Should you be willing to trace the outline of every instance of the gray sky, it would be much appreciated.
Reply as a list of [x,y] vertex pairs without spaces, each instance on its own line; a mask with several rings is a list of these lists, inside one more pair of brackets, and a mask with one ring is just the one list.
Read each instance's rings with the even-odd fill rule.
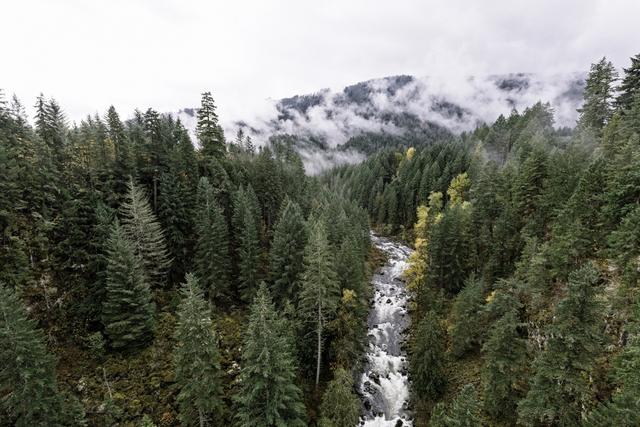
[[15,92],[27,106],[32,106],[39,91],[57,99],[73,121],[89,113],[104,112],[111,103],[127,118],[135,108],[152,107],[162,112],[198,105],[200,91],[212,90],[223,120],[253,116],[266,99],[312,92],[325,87],[337,88],[366,79],[396,74],[446,76],[454,79],[462,76],[525,71],[551,73],[586,71],[591,63],[605,55],[618,67],[627,66],[629,57],[640,51],[640,33],[637,22],[640,11],[640,0],[435,1],[391,0],[226,0],[147,0],[3,0],[0,22],[1,53],[0,87],[10,94]]

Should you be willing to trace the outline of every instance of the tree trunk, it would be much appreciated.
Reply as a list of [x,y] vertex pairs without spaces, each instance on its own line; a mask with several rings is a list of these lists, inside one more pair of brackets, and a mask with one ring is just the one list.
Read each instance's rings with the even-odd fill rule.
[[318,388],[319,382],[320,371],[321,363],[321,347],[322,325],[322,318],[321,309],[318,305],[318,315],[317,338],[317,355],[316,378],[316,389]]
[[203,410],[199,408],[198,411],[199,417],[199,421],[200,427],[205,427],[205,422],[204,415],[202,411]]

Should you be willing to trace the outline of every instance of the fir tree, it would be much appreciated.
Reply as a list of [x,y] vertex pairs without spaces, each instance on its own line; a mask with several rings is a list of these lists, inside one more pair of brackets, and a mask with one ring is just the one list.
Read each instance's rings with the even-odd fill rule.
[[475,389],[473,385],[467,384],[462,389],[455,398],[449,408],[445,407],[443,403],[439,403],[436,407],[429,423],[429,427],[475,427],[483,425],[481,414],[481,407],[477,399]]
[[620,85],[618,89],[619,94],[616,100],[616,105],[623,114],[630,109],[635,95],[640,91],[640,53],[631,58],[631,64],[629,68],[623,68],[624,74]]
[[484,302],[481,282],[471,278],[463,289],[456,297],[452,308],[453,326],[451,333],[452,341],[452,351],[454,356],[460,357],[469,351],[478,346],[481,340],[484,328],[481,314]]
[[296,363],[292,353],[292,339],[282,327],[286,325],[277,315],[266,286],[264,282],[259,288],[250,310],[249,324],[244,338],[242,368],[240,379],[241,386],[236,398],[238,405],[236,417],[239,426],[244,427],[283,426],[306,427],[305,410],[301,389],[295,384],[296,376]]
[[125,200],[120,208],[120,212],[122,219],[122,228],[134,247],[135,253],[140,259],[148,278],[156,285],[163,285],[166,281],[166,272],[171,263],[166,246],[164,234],[160,224],[152,210],[145,192],[133,183],[131,178],[128,185],[128,193]]
[[316,358],[316,370],[315,383],[317,389],[319,382],[321,367],[323,342],[327,323],[334,317],[339,297],[339,285],[337,279],[333,257],[329,245],[324,224],[318,221],[313,225],[309,239],[304,252],[304,272],[302,278],[298,309],[302,318],[311,323],[315,334]]
[[209,183],[208,179],[203,177],[200,181],[198,188],[198,210],[196,218],[196,234],[197,238],[195,252],[195,263],[197,274],[210,300],[216,299],[226,294],[229,290],[229,272],[230,266],[227,223],[215,197],[213,188]]
[[197,124],[196,131],[201,147],[202,152],[205,157],[220,159],[224,156],[226,150],[224,137],[222,129],[218,122],[218,117],[216,111],[216,107],[212,96],[210,92],[202,93],[201,106],[197,113]]
[[420,399],[435,400],[442,394],[446,382],[445,363],[445,346],[446,332],[434,311],[428,311],[417,325],[413,334],[411,352],[409,357],[410,367],[410,374],[413,390]]
[[176,381],[180,388],[177,398],[180,410],[180,419],[183,425],[217,425],[223,407],[222,400],[222,382],[220,376],[220,358],[216,336],[213,327],[209,305],[205,299],[195,276],[187,273],[186,281],[181,290],[182,300],[178,309],[178,319],[175,335],[177,345],[174,351],[174,359],[176,370]]
[[234,233],[237,243],[238,267],[239,272],[238,277],[238,282],[241,296],[244,301],[251,301],[257,287],[260,264],[259,227],[258,215],[255,196],[251,187],[245,190],[241,187],[236,193],[234,199],[234,212],[232,220],[234,227]]
[[284,202],[284,208],[276,225],[270,253],[270,277],[275,289],[274,294],[278,302],[287,299],[295,301],[299,291],[299,282],[303,269],[303,257],[307,236],[306,225],[300,208],[294,201],[288,200]]
[[518,422],[525,425],[578,425],[593,401],[593,391],[589,382],[589,375],[601,350],[602,340],[600,329],[601,309],[596,297],[595,285],[598,279],[598,273],[590,264],[570,274],[567,296],[558,304],[544,350],[536,359],[533,366],[535,373],[530,382],[529,392],[518,406]]
[[0,401],[0,412],[3,421],[18,427],[45,426],[60,426],[61,401],[56,384],[54,359],[47,351],[44,335],[27,316],[25,308],[15,293],[0,282],[0,393],[3,397]]
[[320,427],[352,427],[357,425],[360,417],[361,403],[354,391],[353,380],[352,374],[343,368],[339,368],[334,371],[334,378],[328,384],[323,396],[322,403],[320,408],[322,416],[319,423]]
[[173,173],[168,172],[161,175],[160,182],[160,199],[158,213],[158,218],[162,224],[166,239],[172,259],[172,264],[170,272],[170,282],[174,283],[184,276],[185,272],[189,267],[190,259],[188,258],[189,252],[189,243],[191,232],[190,210],[188,205],[186,189]]
[[613,114],[613,105],[614,91],[613,84],[617,78],[617,73],[612,63],[603,57],[599,62],[591,65],[591,69],[587,78],[584,94],[583,93],[584,101],[582,108],[578,110],[580,112],[579,125],[592,128],[599,136],[603,129]]
[[113,349],[125,350],[145,345],[152,339],[154,327],[154,306],[152,302],[151,293],[141,261],[135,250],[134,244],[128,239],[123,228],[116,222],[113,227],[107,245],[107,260],[106,293],[102,313],[102,322]]

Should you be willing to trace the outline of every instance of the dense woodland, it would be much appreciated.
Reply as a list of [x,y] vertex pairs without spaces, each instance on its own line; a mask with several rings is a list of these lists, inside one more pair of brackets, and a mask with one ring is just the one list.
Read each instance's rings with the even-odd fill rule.
[[417,425],[445,426],[506,425],[549,426],[640,426],[640,355],[638,281],[640,274],[640,54],[619,79],[611,63],[604,58],[592,66],[587,79],[583,105],[576,128],[570,132],[554,129],[553,113],[548,104],[538,103],[520,113],[516,111],[452,140],[421,147],[379,152],[360,165],[343,167],[330,177],[344,187],[386,233],[396,234],[412,242],[415,249],[406,278],[414,293],[410,355],[412,385]]
[[228,141],[219,125],[212,94],[203,93],[195,142],[181,123],[150,108],[124,121],[114,108],[71,126],[55,100],[39,96],[31,124],[17,98],[0,100],[0,425],[35,426],[173,426],[356,426],[361,406],[354,385],[361,367],[370,294],[368,282],[379,257],[369,243],[369,227],[412,243],[414,249],[406,279],[413,296],[409,362],[416,425],[640,426],[640,309],[637,292],[640,273],[640,54],[619,77],[606,58],[592,65],[576,129],[555,129],[551,107],[542,102],[457,137],[444,132],[439,141],[389,149],[382,135],[360,136],[353,146],[365,146],[368,137],[377,147],[362,164],[340,167],[320,177],[306,177],[292,137],[275,136],[258,148],[242,132]]

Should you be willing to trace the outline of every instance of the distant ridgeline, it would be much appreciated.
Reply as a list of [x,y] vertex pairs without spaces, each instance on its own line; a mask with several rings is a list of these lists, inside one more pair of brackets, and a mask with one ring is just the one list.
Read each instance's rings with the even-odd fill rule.
[[640,54],[618,80],[615,68],[605,59],[593,64],[586,80],[583,100],[575,129],[555,128],[553,109],[547,104],[537,103],[458,136],[424,146],[385,148],[360,164],[343,166],[326,175],[325,179],[364,207],[379,230],[415,242],[406,279],[408,288],[413,291],[412,341],[409,359],[417,424],[437,426],[461,425],[592,426],[640,426],[640,223]]
[[[548,102],[556,112],[557,125],[574,127],[584,88],[584,75],[542,76],[521,73],[511,75],[470,78],[457,82],[407,76],[395,76],[372,80],[349,86],[338,92],[326,89],[310,95],[299,95],[274,102],[271,113],[262,117],[246,118],[242,121],[227,124],[226,130],[232,133],[239,129],[260,143],[275,135],[288,135],[293,138],[309,172],[316,173],[341,163],[353,163],[382,148],[400,146],[417,146],[446,138],[464,131],[470,131],[480,124],[493,122],[501,113],[506,115],[513,109],[521,110],[539,101]],[[176,115],[186,123],[192,123],[196,109],[183,109]]]

